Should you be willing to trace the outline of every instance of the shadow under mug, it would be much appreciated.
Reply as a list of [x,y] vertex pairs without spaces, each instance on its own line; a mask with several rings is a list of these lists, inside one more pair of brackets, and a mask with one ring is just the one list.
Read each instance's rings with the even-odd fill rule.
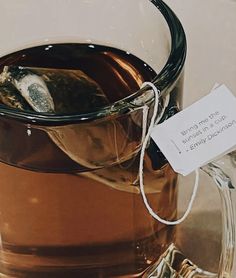
[[[176,241],[176,228],[155,221],[149,214],[144,205],[140,194],[138,176],[139,155],[143,133],[143,108],[146,103],[152,112],[153,96],[151,89],[146,87],[94,113],[67,115],[49,115],[19,111],[0,106],[0,173],[1,177],[0,192],[0,232],[1,236],[0,273],[6,277],[182,277],[215,277],[208,273],[200,270],[189,261],[186,269],[186,260],[174,245]],[[32,1],[23,0],[10,2],[0,1],[4,17],[0,18],[1,45],[0,50],[1,56],[32,46],[67,42],[76,43],[99,44],[118,48],[132,53],[150,65],[157,73],[152,82],[160,91],[159,115],[156,122],[161,122],[181,110],[182,96],[182,78],[186,52],[186,40],[182,26],[175,14],[160,0],[118,0],[49,1],[43,0],[37,5]],[[155,144],[151,139],[145,153],[144,166],[145,190],[149,201],[155,211],[165,219],[173,220],[177,217],[178,185],[179,179]],[[203,169],[219,184],[222,195],[224,241],[218,277],[225,277],[231,273],[234,241],[234,235],[232,203],[229,190],[232,186],[228,174],[216,164],[210,164]]]

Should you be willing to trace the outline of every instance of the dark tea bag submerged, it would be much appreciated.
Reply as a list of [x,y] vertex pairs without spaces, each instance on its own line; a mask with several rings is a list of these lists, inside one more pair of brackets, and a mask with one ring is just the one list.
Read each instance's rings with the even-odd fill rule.
[[[16,66],[6,66],[0,76],[0,99],[5,105],[22,110],[32,110],[43,113],[42,112],[58,114],[85,113],[94,111],[109,104],[108,99],[98,84],[84,73],[79,70],[50,69],[42,68],[32,68]],[[136,139],[130,137],[130,135],[119,121],[115,119],[107,121],[95,123],[91,123],[87,125],[75,124],[71,125],[46,127],[38,127],[46,132],[54,143],[66,154],[73,160],[87,168],[94,169],[102,166],[116,163],[118,160],[125,161],[132,156],[137,145]],[[132,130],[133,122],[129,119],[129,124]]]
[[0,101],[5,105],[22,110],[32,110],[43,113],[65,114],[78,113],[78,114],[91,112],[96,110],[99,108],[108,104],[108,100],[102,90],[96,82],[89,77],[83,72],[79,70],[52,69],[42,68],[33,68],[17,66],[5,66],[3,71],[0,75]]

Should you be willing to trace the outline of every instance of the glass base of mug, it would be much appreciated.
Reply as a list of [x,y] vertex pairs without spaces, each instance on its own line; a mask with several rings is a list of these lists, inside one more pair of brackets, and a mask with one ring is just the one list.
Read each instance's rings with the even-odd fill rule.
[[217,274],[208,272],[203,270],[199,268],[188,259],[176,248],[174,244],[171,244],[167,250],[159,260],[156,264],[152,265],[148,271],[144,274],[143,278],[189,278],[187,277],[196,278],[217,278],[218,276]]
[[[158,236],[145,238],[140,241],[135,242],[124,242],[121,244],[95,246],[66,247],[61,246],[27,247],[12,245],[5,243],[3,245],[4,249],[0,251],[0,278],[63,278],[67,277],[74,278],[84,278],[88,277],[93,278],[102,278],[111,277],[122,278],[143,277],[146,270],[159,259],[171,243],[173,238],[173,231],[169,230],[170,236],[168,244],[160,244],[161,231],[159,231]],[[164,229],[163,237],[168,237]]]
[[[0,268],[0,277],[5,278],[19,277],[30,278],[62,278],[66,277],[75,278],[80,277],[87,278],[85,277],[96,278],[104,277],[123,278],[130,278],[134,277],[139,278],[194,278],[218,278],[217,274],[210,273],[202,270],[195,265],[189,260],[176,248],[174,244],[171,244],[157,262],[151,264],[151,266],[138,264],[136,266],[125,263],[115,266],[107,265],[93,265],[93,266],[84,264],[78,265],[78,258],[75,258],[74,262],[70,259],[66,262],[65,258],[57,256],[57,262],[61,264],[64,260],[64,265],[52,265],[53,260],[55,257],[47,257],[47,261],[48,265],[40,266],[40,258],[34,257],[38,262],[38,266],[30,267],[30,260],[29,255],[21,255],[21,267],[19,267],[19,256],[15,257],[15,263],[16,265],[18,260],[18,267],[17,269],[4,262],[3,259]],[[12,264],[14,261],[14,255],[9,253],[1,254],[7,260],[11,257]],[[42,263],[46,263],[45,258]],[[146,271],[142,270],[146,268]]]

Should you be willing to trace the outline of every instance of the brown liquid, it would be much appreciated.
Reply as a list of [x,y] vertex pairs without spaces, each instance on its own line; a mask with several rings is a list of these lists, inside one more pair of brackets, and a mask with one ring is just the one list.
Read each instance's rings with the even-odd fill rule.
[[[50,128],[35,125],[30,126],[30,137],[27,132],[28,126],[17,121],[1,118],[0,123],[0,174],[1,178],[0,189],[0,226],[2,245],[0,256],[0,272],[8,277],[54,277],[139,277],[153,263],[157,261],[160,256],[174,239],[174,229],[157,222],[149,215],[140,196],[137,179],[139,158],[138,151],[140,145],[141,129],[133,118],[142,112],[137,112],[100,122]],[[91,48],[86,45],[55,45],[49,50],[44,50],[46,46],[34,48],[15,53],[1,59],[0,64],[55,68],[70,68],[83,70],[101,86],[110,102],[120,99],[137,89],[143,81],[152,79],[154,72],[136,57],[116,49],[100,47]],[[153,209],[166,219],[174,219],[176,215],[176,175],[151,140],[145,156],[145,187],[149,201]]]

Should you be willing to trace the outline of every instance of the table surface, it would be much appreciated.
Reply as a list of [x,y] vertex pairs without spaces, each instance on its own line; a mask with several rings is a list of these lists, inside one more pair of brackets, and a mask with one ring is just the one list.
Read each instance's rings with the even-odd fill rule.
[[[186,33],[188,44],[188,52],[185,70],[184,105],[186,107],[203,96],[208,94],[215,83],[223,83],[227,85],[236,96],[236,0],[165,0],[165,1],[174,11],[180,19],[184,27]],[[221,246],[221,242],[220,221],[221,217],[219,196],[217,196],[217,192],[213,192],[211,186],[205,186],[209,184],[203,180],[203,185],[200,190],[192,212],[186,223],[179,227],[178,241],[184,253],[191,259],[202,267],[207,268],[212,271],[216,270]],[[236,267],[234,267],[233,276],[236,276]],[[183,198],[183,204],[187,202],[186,198]]]

